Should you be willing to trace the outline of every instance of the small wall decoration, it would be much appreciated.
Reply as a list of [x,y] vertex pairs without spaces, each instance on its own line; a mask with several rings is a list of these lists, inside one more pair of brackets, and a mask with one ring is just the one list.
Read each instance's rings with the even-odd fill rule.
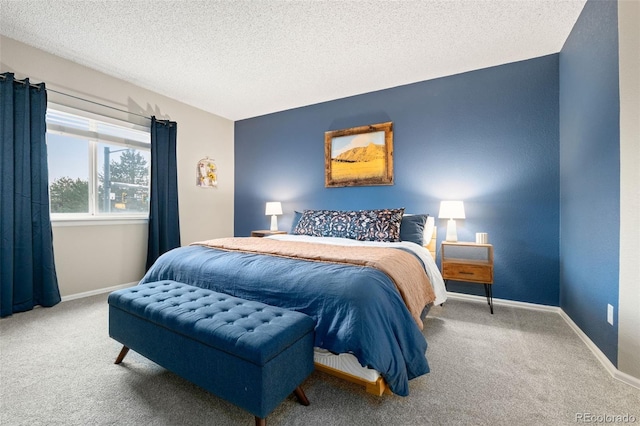
[[393,185],[393,135],[392,122],[381,123],[334,131],[325,131],[325,187],[369,186],[376,185]]
[[197,165],[197,169],[196,173],[197,177],[196,185],[203,188],[213,188],[217,187],[217,168],[213,160],[206,157],[199,161]]

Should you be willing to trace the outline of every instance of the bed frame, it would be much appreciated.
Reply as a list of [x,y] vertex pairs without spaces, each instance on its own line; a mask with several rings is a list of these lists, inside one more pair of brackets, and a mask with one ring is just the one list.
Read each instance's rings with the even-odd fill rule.
[[[364,379],[342,371],[319,363],[315,363],[315,369],[333,376],[365,387],[367,393],[379,396],[386,394],[392,394],[391,390],[384,379],[380,376],[375,382],[371,382]],[[428,243],[423,246],[430,252],[435,261],[436,257],[436,249],[437,227],[434,227],[431,238]]]
[[436,256],[436,248],[437,232],[437,228],[438,227],[434,226],[433,231],[431,238],[428,243],[424,247],[430,252],[435,262]]
[[348,381],[365,387],[367,393],[379,396],[385,393],[388,394],[392,394],[385,380],[380,376],[375,382],[371,382],[359,377],[325,365],[317,363],[315,363],[315,370],[331,375],[340,379]]

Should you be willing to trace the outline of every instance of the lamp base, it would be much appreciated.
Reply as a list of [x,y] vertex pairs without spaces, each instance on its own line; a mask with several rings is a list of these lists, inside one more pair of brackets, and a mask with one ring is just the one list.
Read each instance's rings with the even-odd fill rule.
[[454,219],[449,219],[447,225],[447,229],[445,241],[450,242],[457,242],[457,232],[456,223]]
[[277,216],[276,215],[272,215],[271,218],[271,222],[270,231],[278,231],[277,218]]

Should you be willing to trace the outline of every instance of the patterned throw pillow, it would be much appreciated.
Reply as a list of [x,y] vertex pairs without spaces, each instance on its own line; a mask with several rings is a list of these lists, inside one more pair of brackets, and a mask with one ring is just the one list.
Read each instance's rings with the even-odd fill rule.
[[400,240],[400,225],[405,208],[399,209],[391,209],[348,211],[322,210],[305,210],[294,229],[292,234],[322,237],[338,237],[364,241],[396,242]]

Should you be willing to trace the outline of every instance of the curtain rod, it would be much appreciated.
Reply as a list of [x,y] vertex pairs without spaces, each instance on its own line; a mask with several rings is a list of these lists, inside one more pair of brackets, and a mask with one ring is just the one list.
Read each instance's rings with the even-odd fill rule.
[[[45,89],[46,91],[55,93],[82,101],[90,103],[107,108],[111,109],[128,114],[134,115],[140,117],[151,120],[151,117],[121,109],[107,105],[97,102],[86,99],[73,95],[48,88],[47,89],[45,83]],[[30,87],[39,88],[41,83],[37,84],[29,83]],[[21,84],[26,84],[25,80],[18,80],[14,79],[14,82]],[[5,74],[0,74],[0,78],[4,80],[7,78]]]
[[151,117],[136,113],[128,111],[122,109],[107,105],[97,102],[86,99],[73,95],[48,88],[45,90],[55,93],[72,98],[89,103],[104,107],[111,109],[128,114],[134,115],[140,117],[151,120]]
[[[35,88],[40,88],[40,85],[43,83],[29,83],[29,86]],[[14,79],[13,81],[16,83],[26,85],[26,82],[23,80]],[[4,80],[8,79],[7,78],[6,74],[10,74],[8,73],[3,73],[1,74],[0,75],[0,79]]]

